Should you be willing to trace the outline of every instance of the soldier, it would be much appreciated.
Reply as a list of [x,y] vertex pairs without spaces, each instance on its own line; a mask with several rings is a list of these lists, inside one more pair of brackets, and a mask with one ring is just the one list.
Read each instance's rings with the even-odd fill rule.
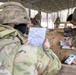
[[[61,63],[57,56],[55,54],[50,48],[50,44],[49,44],[48,40],[45,40],[44,44],[43,42],[43,47],[37,47],[29,45],[23,44],[24,45],[18,44],[19,39],[22,41],[20,34],[19,32],[17,36],[17,33],[14,32],[16,32],[15,29],[12,28],[10,29],[5,26],[2,28],[0,28],[1,29],[0,36],[1,39],[0,40],[1,41],[0,44],[0,75],[51,75],[55,74],[59,71],[61,67]],[[12,15],[11,13],[4,16],[8,17],[3,20],[5,20],[4,23],[10,23],[23,24],[29,24],[30,22],[29,18],[26,17],[28,16],[24,17],[26,14],[27,13],[23,12],[25,15],[22,14],[22,10],[21,13],[18,17],[18,14],[14,14],[12,14],[15,15],[16,16],[12,16],[12,17],[10,20],[10,16],[9,18],[10,15]],[[16,8],[16,6],[14,4],[16,4],[18,3],[14,3],[12,4],[11,7],[14,8],[13,6],[14,5]],[[11,12],[8,10],[7,10],[8,8],[8,6],[9,5],[10,7],[10,4],[9,4],[6,7],[7,7],[5,10]],[[18,40],[17,38],[19,34],[19,38]],[[18,5],[17,7],[19,6],[20,8],[21,5]],[[19,13],[15,11],[13,11],[16,13]],[[4,33],[4,37],[2,36]],[[4,41],[7,40],[7,42]],[[4,14],[6,13],[5,11]],[[13,9],[9,9],[11,10]],[[21,18],[20,16],[21,14]],[[7,21],[9,20],[9,22]],[[18,12],[18,9],[17,10]],[[20,14],[20,11],[19,12]],[[28,26],[29,28],[29,25]],[[23,40],[24,42],[24,39]]]
[[60,23],[60,18],[58,16],[55,22],[55,28],[58,28]]
[[34,27],[41,27],[41,14],[39,12],[37,15],[36,14],[34,18],[31,18],[31,21],[34,25]]
[[0,11],[0,19],[2,22],[2,24],[6,25],[10,25],[16,29],[17,29],[23,33],[24,35],[28,30],[26,29],[28,29],[32,26],[34,25],[32,24],[30,19],[28,15],[27,14],[26,10],[24,6],[17,2],[8,2],[4,3],[2,6],[1,4],[1,8],[4,10]]
[[67,19],[67,21],[68,21],[74,25],[76,25],[76,8],[73,13],[74,14],[70,14]]
[[[20,46],[19,44],[19,46],[15,43],[13,42],[11,45],[10,43],[5,45],[4,46],[0,52],[0,75],[54,75],[59,71],[61,67],[61,63],[57,56],[55,54],[50,48],[50,45],[47,39],[46,39],[44,43],[43,42],[43,47],[36,47],[29,45],[23,44],[25,45]],[[9,47],[10,45],[10,49]]]
[[[67,21],[68,21],[74,25],[76,25],[76,8],[73,13],[74,14],[69,15],[67,19]],[[73,38],[74,42],[73,40],[73,46],[76,47],[76,28],[74,28],[73,31],[75,33],[73,37],[74,39]]]

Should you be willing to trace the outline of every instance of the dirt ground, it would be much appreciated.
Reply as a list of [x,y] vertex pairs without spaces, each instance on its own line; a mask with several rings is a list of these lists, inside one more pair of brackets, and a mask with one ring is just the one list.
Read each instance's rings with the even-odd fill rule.
[[65,37],[63,35],[63,30],[59,29],[55,29],[57,30],[51,30],[47,31],[47,36],[45,36],[49,39],[51,47],[51,48],[57,56],[58,56],[62,63],[64,63],[64,62],[69,55],[72,54],[76,55],[76,50],[65,50],[61,49],[61,47],[59,43],[61,39],[62,41]]

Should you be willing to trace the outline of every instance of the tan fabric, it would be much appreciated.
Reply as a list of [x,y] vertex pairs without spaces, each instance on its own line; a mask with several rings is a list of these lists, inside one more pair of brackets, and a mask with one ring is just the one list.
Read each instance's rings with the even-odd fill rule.
[[13,24],[11,23],[16,24],[25,23],[26,24],[31,23],[29,16],[27,14],[25,7],[20,4],[21,3],[13,2],[8,2],[4,4],[0,7],[0,8],[4,9],[0,12],[0,20],[4,21],[2,22],[4,23],[8,23]]
[[[53,51],[47,48],[44,48],[44,49],[41,47],[36,47],[28,45],[21,45],[19,41],[20,39],[19,40],[15,39],[17,37],[15,36],[11,32],[5,36],[8,36],[8,38],[4,36],[2,38],[1,36],[0,43],[0,75],[53,75],[57,73],[60,69],[61,67],[61,63],[58,58],[54,53]],[[8,29],[11,27],[10,26],[6,27],[8,26],[2,28],[4,28],[10,30],[12,29]],[[9,37],[13,37],[13,39],[11,38]],[[4,33],[3,33],[4,35],[6,34]]]
[[21,34],[16,30],[10,26],[6,25],[0,25],[0,30],[1,28],[0,33],[0,39],[11,39],[16,40],[21,42],[19,43],[24,43],[25,39],[22,34]]
[[39,13],[35,15],[35,18],[41,20],[41,14]]
[[[1,74],[2,70],[3,72],[2,74],[7,75],[53,75],[57,73],[60,69],[61,68],[61,64],[58,58],[53,52],[53,51],[47,48],[43,50],[42,48],[38,47],[37,47],[26,45],[21,46],[21,48],[17,48],[19,47],[14,44],[11,44],[6,46],[5,46],[1,52],[0,53],[0,64],[1,62],[0,71],[0,75],[1,75]],[[2,69],[2,65],[4,65],[3,68],[5,69]],[[9,47],[10,46],[10,49]]]

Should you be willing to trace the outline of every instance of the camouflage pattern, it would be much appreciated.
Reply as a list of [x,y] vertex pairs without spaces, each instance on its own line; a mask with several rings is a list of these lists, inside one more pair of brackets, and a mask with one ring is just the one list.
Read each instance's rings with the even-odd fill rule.
[[37,14],[36,14],[34,18],[30,18],[32,23],[34,24],[34,27],[42,27],[41,24],[41,14],[39,13]]
[[8,23],[9,25],[12,24],[21,24],[19,23],[24,24],[32,23],[31,22],[29,16],[27,14],[25,7],[21,4],[17,2],[5,2],[5,3],[0,6],[0,9],[1,7],[2,11],[0,11],[0,22],[1,20],[3,25],[4,24]]
[[17,36],[18,33],[16,33],[16,30],[15,30],[9,26],[0,26],[0,39],[1,37],[0,42],[0,75],[51,75],[55,74],[59,71],[61,67],[61,63],[58,58],[53,52],[53,51],[47,48],[36,47],[28,45],[21,45],[20,40],[22,40],[17,38],[18,34]]
[[15,44],[10,44],[10,49],[9,46],[5,46],[3,49],[3,50],[0,51],[0,75],[52,75],[58,72],[59,69],[60,71],[61,65],[61,64],[58,58],[53,52],[53,51],[47,48],[43,49],[40,47],[35,47],[27,45],[25,45],[21,46],[21,49],[20,46],[15,46],[17,45]]
[[9,39],[7,40],[11,39],[17,41],[19,41],[21,44],[24,43],[24,42],[25,39],[21,33],[10,26],[6,25],[0,25],[0,39]]

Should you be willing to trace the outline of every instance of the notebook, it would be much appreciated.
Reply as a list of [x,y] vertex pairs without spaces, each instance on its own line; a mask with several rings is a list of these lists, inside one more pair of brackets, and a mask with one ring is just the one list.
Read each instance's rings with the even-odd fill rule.
[[46,33],[46,28],[40,28],[32,27],[29,29],[28,40],[28,44],[33,46],[42,47],[42,45],[45,39]]

